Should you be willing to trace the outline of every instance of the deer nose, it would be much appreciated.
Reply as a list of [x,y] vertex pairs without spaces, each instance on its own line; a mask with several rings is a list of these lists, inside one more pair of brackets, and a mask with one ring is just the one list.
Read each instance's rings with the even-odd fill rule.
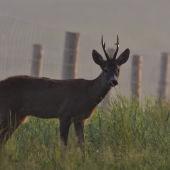
[[117,86],[115,85],[119,85],[118,84],[117,80],[112,80],[110,83],[112,87]]

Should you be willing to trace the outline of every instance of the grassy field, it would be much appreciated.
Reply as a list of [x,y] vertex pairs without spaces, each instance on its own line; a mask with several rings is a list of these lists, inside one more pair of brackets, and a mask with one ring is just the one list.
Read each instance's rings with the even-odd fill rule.
[[170,103],[163,101],[157,101],[151,98],[146,99],[140,104],[133,99],[130,101],[125,97],[123,97],[119,94],[116,98],[112,100],[111,106],[109,110],[98,108],[92,118],[88,120],[85,127],[86,147],[86,153],[85,158],[78,145],[73,126],[70,127],[68,146],[65,154],[61,156],[60,148],[59,125],[59,120],[42,120],[34,118],[29,118],[27,122],[20,127],[12,137],[0,154],[0,169],[6,170],[13,169],[21,170],[28,169],[60,169],[65,170],[88,169],[88,170],[119,169],[170,169],[170,125],[167,118],[170,108]]

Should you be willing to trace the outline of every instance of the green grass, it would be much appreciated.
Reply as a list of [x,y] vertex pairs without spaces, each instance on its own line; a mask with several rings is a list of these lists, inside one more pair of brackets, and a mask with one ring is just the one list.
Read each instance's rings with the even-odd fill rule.
[[[158,101],[151,98],[146,99],[140,104],[134,99],[129,100],[125,97],[123,97],[119,94],[110,104],[110,109],[97,109],[91,119],[86,122],[85,130],[86,146],[86,153],[85,158],[78,145],[73,126],[71,126],[69,133],[68,145],[67,150],[64,155],[61,155],[60,148],[59,125],[59,121],[55,119],[51,120],[44,120],[33,118],[29,118],[27,122],[20,127],[14,134],[0,154],[0,169],[15,169],[19,170],[28,169],[60,169],[64,170],[89,169],[87,170],[120,169],[170,169],[170,123],[166,120],[170,109],[170,103],[162,100]],[[165,125],[166,127],[166,134],[165,131]]]

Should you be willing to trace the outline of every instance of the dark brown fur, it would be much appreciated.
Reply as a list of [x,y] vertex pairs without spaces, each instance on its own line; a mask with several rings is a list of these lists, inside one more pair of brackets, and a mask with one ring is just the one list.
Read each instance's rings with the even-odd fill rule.
[[[61,133],[67,133],[72,122],[76,122],[76,126],[80,126],[78,122],[82,125],[92,114],[97,105],[101,100],[106,95],[110,88],[110,86],[106,87],[104,92],[102,87],[101,89],[102,84],[99,77],[95,80],[86,80],[82,79],[68,80],[56,80],[45,78],[37,78],[26,76],[14,76],[6,79],[0,82],[0,118],[2,122],[1,125],[1,130],[4,129],[4,133],[1,134],[1,142],[6,142],[9,137],[5,132],[8,125],[11,113],[11,118],[12,122],[16,120],[16,128],[29,116],[34,116],[40,118],[59,118],[61,125]],[[67,138],[66,135],[62,138]],[[8,138],[5,141],[4,137]]]
[[116,70],[126,61],[120,60],[121,56],[124,60],[125,56],[129,56],[129,51],[124,52],[118,59],[119,62],[113,61],[106,61],[102,60],[100,55],[94,50],[93,53],[93,57],[94,61],[102,67],[102,70],[106,69],[110,70],[109,75],[105,75],[104,71],[94,80],[75,79],[69,80],[57,80],[46,78],[38,78],[27,76],[18,76],[10,77],[4,80],[0,81],[0,117],[1,121],[0,128],[0,145],[5,144],[14,131],[21,125],[21,123],[25,122],[28,116],[34,116],[40,118],[58,118],[60,121],[60,134],[63,145],[67,145],[67,140],[69,128],[72,123],[74,123],[75,130],[79,142],[85,144],[84,133],[84,124],[87,119],[91,117],[95,110],[97,106],[105,96],[111,88],[109,78],[115,76],[118,82],[119,75]]

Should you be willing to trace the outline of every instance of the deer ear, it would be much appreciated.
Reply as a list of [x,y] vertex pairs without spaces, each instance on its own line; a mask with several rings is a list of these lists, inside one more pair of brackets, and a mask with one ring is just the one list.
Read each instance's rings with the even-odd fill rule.
[[95,50],[93,50],[92,53],[93,59],[96,64],[100,65],[100,66],[102,69],[105,61],[101,55]]
[[116,60],[117,64],[121,66],[122,64],[126,63],[128,59],[130,54],[130,50],[128,49],[126,49]]

